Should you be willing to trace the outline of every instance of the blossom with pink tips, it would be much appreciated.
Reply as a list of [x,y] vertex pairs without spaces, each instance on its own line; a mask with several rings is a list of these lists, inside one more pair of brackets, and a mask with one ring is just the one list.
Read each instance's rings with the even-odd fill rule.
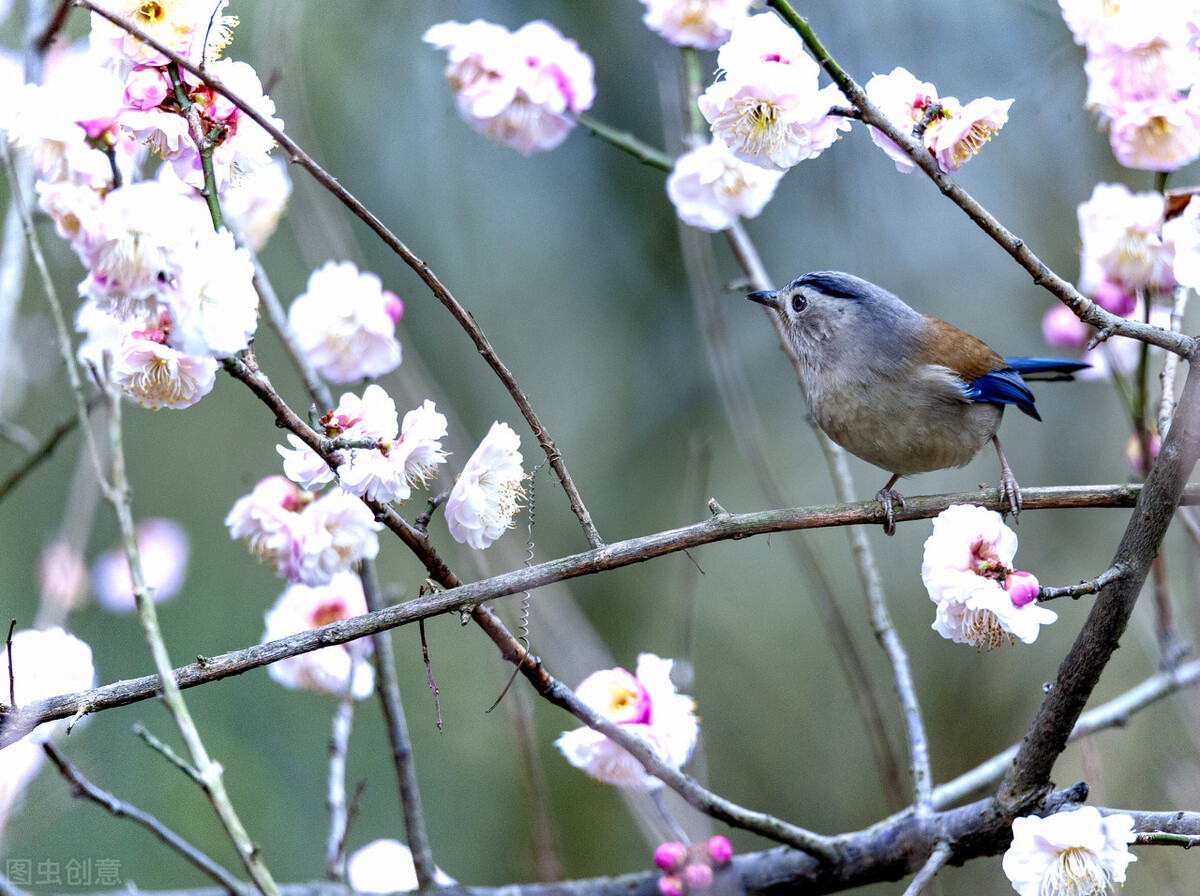
[[740,217],[756,217],[770,200],[783,173],[745,162],[733,155],[723,141],[715,139],[678,157],[666,182],[666,189],[680,219],[691,226],[710,231],[729,229]]
[[[328,583],[316,586],[292,583],[265,615],[265,630],[261,641],[265,643],[366,613],[367,607],[360,578],[352,572],[342,571],[331,577]],[[348,694],[360,700],[370,696],[374,688],[374,671],[368,660],[372,650],[372,640],[365,638],[285,658],[267,667],[272,678],[289,689],[304,689],[337,696]]]
[[1022,896],[1077,896],[1081,894],[1105,894],[1113,891],[1115,885],[1124,883],[1128,865],[1137,859],[1128,849],[1137,837],[1133,829],[1134,820],[1129,814],[1115,813],[1104,815],[1095,807],[1084,806],[1041,817],[1033,815],[1016,818],[1012,824],[1012,843],[1002,858],[1002,866],[1015,891]]
[[921,577],[937,609],[933,628],[946,639],[990,649],[1016,640],[1033,643],[1041,626],[1056,621],[1057,614],[1037,604],[1038,582],[1031,574],[1015,570],[1011,565],[1017,548],[1017,535],[1003,523],[1000,514],[974,505],[951,505],[934,520],[933,533],[925,543]]
[[589,109],[595,97],[594,68],[591,58],[546,21],[534,21],[511,33],[501,26],[477,19],[470,24],[448,21],[429,28],[423,38],[425,42],[448,52],[449,63],[444,73],[454,92],[459,113],[471,127],[496,142],[527,154],[552,149],[562,142],[575,124],[572,114]]
[[382,527],[369,508],[356,498],[336,488],[317,498],[282,476],[271,476],[260,482],[252,492],[237,501],[224,521],[232,538],[245,540],[252,554],[262,562],[269,563],[281,577],[311,585],[327,584],[335,574],[349,568],[360,560],[374,558],[378,552],[378,532]]
[[951,97],[942,100],[943,113],[927,126],[924,138],[928,149],[936,158],[941,169],[947,172],[957,169],[979,152],[982,146],[1007,122],[1008,110],[1014,100],[996,100],[990,97],[982,97],[961,105]]
[[[902,67],[898,67],[888,74],[874,76],[863,86],[867,97],[899,130],[906,134],[911,134],[914,128],[924,120],[925,111],[938,102],[937,89],[933,84],[921,81]],[[898,171],[909,174],[916,165],[906,152],[875,127],[868,127],[871,138],[895,163]]]
[[330,261],[310,275],[306,291],[293,302],[288,311],[288,322],[300,348],[327,381],[342,384],[377,377],[392,371],[401,363],[401,346],[395,335],[395,328],[403,312],[403,303],[395,294],[382,288],[382,282],[377,275],[360,270],[350,261],[338,263]]
[[[178,522],[164,518],[148,518],[136,524],[135,533],[142,576],[151,598],[156,603],[172,599],[179,591],[185,580],[191,543],[186,531]],[[100,606],[110,612],[127,613],[137,609],[128,561],[123,548],[114,548],[99,555],[93,563],[91,577],[93,591]]]
[[[647,653],[639,655],[636,676],[621,668],[599,671],[587,677],[576,689],[576,696],[605,717],[646,741],[663,762],[678,770],[689,760],[697,740],[699,727],[692,698],[677,693],[669,675],[675,661]],[[570,763],[600,781],[645,792],[660,788],[663,782],[648,774],[633,755],[587,726],[563,734],[555,743]]]
[[718,48],[728,40],[734,26],[747,16],[752,0],[640,0],[647,9],[642,19],[648,27],[676,46],[687,46],[710,50]]
[[451,537],[478,550],[489,548],[510,526],[524,499],[522,457],[519,450],[520,438],[508,425],[497,421],[469,459],[457,478],[445,505],[445,515]]
[[111,371],[111,379],[121,392],[144,408],[156,410],[165,408],[178,409],[190,407],[210,392],[215,384],[217,361],[211,357],[187,355],[166,344],[166,331],[158,326],[127,333],[115,349]]
[[851,124],[843,118],[828,115],[831,107],[845,101],[836,87],[818,89],[819,66],[805,53],[799,36],[772,13],[747,17],[736,25],[729,40],[718,53],[718,65],[724,76],[709,87],[697,102],[713,133],[739,159],[770,170],[783,171],[806,159],[816,157],[838,139],[840,131],[848,130]]

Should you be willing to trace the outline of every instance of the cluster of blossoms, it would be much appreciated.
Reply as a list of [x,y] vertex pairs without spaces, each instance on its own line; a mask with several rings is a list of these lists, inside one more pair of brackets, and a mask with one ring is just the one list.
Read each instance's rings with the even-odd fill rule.
[[1087,105],[1099,113],[1108,131],[1111,148],[1117,160],[1126,167],[1164,172],[1171,171],[1200,157],[1200,92],[1195,88],[1200,78],[1200,57],[1196,54],[1200,32],[1200,8],[1191,2],[1137,3],[1099,3],[1094,0],[1059,0],[1062,14],[1077,43],[1086,47]]
[[921,576],[931,599],[937,606],[933,628],[946,639],[990,649],[1017,640],[1030,644],[1036,639],[1040,626],[1057,620],[1056,613],[1036,603],[1040,584],[1031,573],[1015,570],[1012,565],[1018,542],[1016,534],[1002,522],[1001,514],[973,505],[951,505],[934,520],[933,533],[925,543]]
[[[229,200],[229,223],[253,245],[260,245],[276,223],[291,187],[269,155],[274,139],[241,109],[95,12],[89,48],[64,52],[49,63],[45,84],[24,84],[0,120],[10,142],[29,151],[34,163],[38,203],[87,269],[75,325],[85,336],[80,361],[108,374],[123,392],[147,408],[183,408],[196,402],[212,388],[218,361],[246,347],[258,324],[252,260],[228,230],[215,231],[210,213],[197,190],[204,186],[202,157],[210,158],[219,198]],[[274,124],[281,125],[251,66],[217,57],[237,20],[220,15],[226,4],[178,2],[167,5],[113,4],[112,8],[191,62],[205,62],[208,72]],[[136,181],[147,151],[164,161],[156,179]]]
[[676,841],[664,842],[654,852],[654,862],[664,873],[657,883],[658,892],[663,896],[682,896],[686,893],[698,893],[706,891],[711,887],[714,879],[713,868],[728,866],[732,860],[733,850],[730,842],[725,836],[717,835],[710,838],[706,843],[689,845]]
[[[57,626],[43,630],[21,630],[12,635],[10,645],[0,649],[0,662],[3,702],[8,703],[9,684],[17,707],[56,696],[95,688],[95,675],[91,648],[85,643]],[[36,775],[46,757],[41,745],[64,735],[69,723],[65,720],[40,724],[19,740],[0,751],[0,840],[6,822],[16,807],[25,789]],[[8,674],[10,667],[13,673],[11,683]]]
[[[938,98],[936,87],[928,82],[921,82],[904,68],[897,68],[887,75],[876,75],[867,82],[864,89],[869,99],[901,131],[916,136],[945,173],[960,168],[1007,122],[1008,110],[1013,101],[982,97],[963,104],[953,97]],[[873,126],[870,130],[872,139],[895,163],[898,171],[905,173],[913,171],[916,164],[897,144]]]
[[[367,612],[360,581],[351,571],[355,565],[378,555],[380,523],[367,502],[387,503],[409,499],[415,486],[425,487],[448,457],[440,442],[447,433],[447,420],[429,399],[400,419],[393,400],[380,385],[370,384],[360,396],[349,392],[319,420],[325,436],[336,445],[339,462],[334,466],[295,435],[289,434],[290,447],[278,446],[285,475],[265,477],[251,493],[239,499],[224,520],[232,538],[245,539],[251,553],[292,583],[266,618],[264,642]],[[485,550],[509,527],[521,506],[523,474],[518,435],[506,424],[497,422],[466,464],[444,504],[448,528],[455,540]],[[374,687],[362,646],[358,643],[326,648],[272,665],[271,674],[286,685],[364,698]]]
[[471,127],[501,145],[511,147],[527,155],[556,148],[576,125],[572,116],[589,109],[595,97],[594,68],[591,58],[549,23],[541,20],[530,22],[514,32],[480,19],[470,23],[444,22],[430,28],[423,37],[426,42],[447,52],[449,60],[445,75],[454,92],[458,112]]
[[[599,714],[643,739],[665,764],[679,770],[690,758],[698,737],[699,727],[693,699],[678,693],[669,675],[675,661],[647,653],[639,655],[636,676],[620,667],[591,674],[576,688],[575,695]],[[555,743],[570,763],[601,782],[644,792],[660,789],[662,782],[648,773],[634,756],[602,734],[588,727],[582,727],[562,734]]]
[[1050,894],[1106,894],[1112,892],[1115,884],[1124,884],[1127,866],[1137,858],[1127,848],[1136,838],[1131,815],[1117,813],[1104,815],[1097,809],[1089,806],[1057,813],[1047,817],[1028,816],[1015,819],[1012,826],[1013,840],[1003,858],[1002,866],[1014,889],[1021,896],[1046,896]]

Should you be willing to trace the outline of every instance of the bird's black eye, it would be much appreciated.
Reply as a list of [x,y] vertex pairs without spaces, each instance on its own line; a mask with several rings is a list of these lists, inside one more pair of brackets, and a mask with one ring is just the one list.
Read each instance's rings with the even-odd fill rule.
[[791,298],[791,307],[793,312],[798,314],[806,309],[808,303],[806,298],[798,293]]

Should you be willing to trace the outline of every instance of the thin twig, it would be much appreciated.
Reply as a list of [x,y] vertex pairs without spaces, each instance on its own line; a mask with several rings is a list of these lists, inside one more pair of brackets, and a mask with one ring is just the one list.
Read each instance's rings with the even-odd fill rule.
[[158,753],[172,765],[199,786],[204,785],[197,769],[168,745],[154,735],[140,723],[134,723],[133,731],[141,740]]
[[[372,634],[377,674],[377,690],[387,729],[405,826],[406,839],[411,852],[420,890],[436,886],[435,874],[436,870],[424,816],[412,748],[395,670],[395,660],[390,632],[382,631]],[[379,612],[384,606],[373,563],[364,563],[360,575],[368,609]]]
[[904,896],[917,896],[921,893],[936,874],[946,863],[952,853],[950,845],[944,841],[940,841],[936,845],[925,864],[917,873],[904,892]]
[[[483,602],[583,576],[609,571],[710,543],[792,530],[879,523],[879,503],[873,500],[851,504],[766,511],[744,514],[718,513],[692,525],[617,542],[602,549],[571,555],[435,593],[425,593],[404,603],[277,640],[214,656],[174,670],[174,679],[184,690],[331,645],[345,643],[382,631],[447,613],[463,613]],[[160,686],[157,674],[118,682],[83,692],[32,702],[15,711],[0,711],[0,748],[6,746],[42,722],[69,717],[77,713],[101,711],[155,697]],[[1030,488],[1022,491],[1026,510],[1074,507],[1133,507],[1143,486],[1123,485]],[[898,519],[932,518],[951,504],[973,503],[998,506],[994,489],[910,498]],[[1200,484],[1191,484],[1183,492],[1183,502],[1200,505]]]
[[440,693],[433,674],[423,618],[419,623],[419,635],[423,660],[427,674],[427,682],[433,697],[437,730],[441,731],[443,727],[443,722],[440,707]]
[[15,692],[14,660],[12,646],[14,630],[18,622],[14,617],[10,623],[9,629],[6,638],[6,651],[9,685],[8,689],[9,697],[9,705],[14,711],[17,707]]
[[[0,501],[4,500],[12,491],[46,460],[50,457],[63,439],[79,426],[80,417],[76,414],[56,425],[49,435],[11,472],[0,483]],[[85,409],[88,414],[107,402],[107,396],[100,391],[90,396],[85,403]]]
[[350,734],[353,726],[354,698],[351,692],[354,678],[353,671],[347,677],[347,691],[338,699],[333,715],[328,754],[327,802],[330,819],[330,825],[326,853],[326,879],[332,881],[343,881],[345,876],[343,849],[347,835],[349,819],[345,789],[346,767]]
[[233,876],[230,872],[152,815],[120,799],[91,783],[49,743],[44,743],[41,747],[62,776],[71,786],[74,796],[91,800],[118,818],[127,818],[147,829],[161,841],[180,855],[232,896],[244,896],[248,889],[246,885]]
[[264,116],[231,91],[217,78],[195,66],[139,29],[91,0],[76,0],[78,5],[100,15],[163,55],[235,105],[268,133],[289,153],[291,162],[299,165],[375,232],[377,236],[419,276],[467,334],[480,354],[505,386],[543,449],[591,546],[598,548],[603,542],[579,493],[563,462],[561,453],[533,409],[527,397],[471,315],[457,300],[423,260],[418,257],[351,193],[319,165],[295,142]]
[[1119,565],[1114,565],[1093,579],[1081,581],[1078,585],[1054,587],[1044,587],[1040,589],[1036,599],[1040,602],[1045,602],[1062,597],[1078,598],[1085,595],[1098,593],[1101,588],[1127,574],[1128,569]]

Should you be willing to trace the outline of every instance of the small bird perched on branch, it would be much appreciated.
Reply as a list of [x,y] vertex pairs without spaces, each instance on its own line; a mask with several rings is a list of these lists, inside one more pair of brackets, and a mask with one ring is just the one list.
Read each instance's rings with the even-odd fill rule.
[[1040,419],[1024,377],[1065,381],[1088,364],[1053,358],[1002,357],[978,339],[941,320],[919,313],[886,289],[844,272],[824,271],[805,274],[779,290],[752,292],[746,297],[767,307],[782,325],[788,352],[797,360],[801,382],[813,417],[823,431],[847,451],[893,474],[876,496],[883,506],[885,534],[895,533],[893,502],[905,503],[893,486],[901,476],[966,465],[990,439],[1001,463],[1000,499],[1016,517],[1021,509],[1021,493],[996,436],[1005,405],[1012,404],[1035,419]]

